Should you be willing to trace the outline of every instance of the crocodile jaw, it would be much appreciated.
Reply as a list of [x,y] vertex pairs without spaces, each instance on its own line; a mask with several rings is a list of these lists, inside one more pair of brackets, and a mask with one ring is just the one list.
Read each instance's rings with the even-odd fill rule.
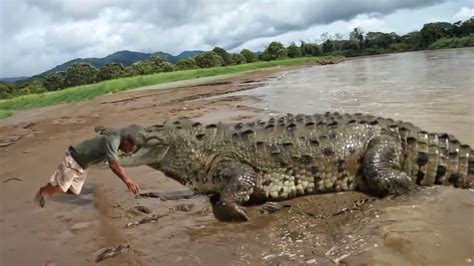
[[154,147],[146,146],[138,149],[132,153],[119,155],[119,161],[121,165],[127,167],[144,165],[155,164],[161,162],[165,158],[167,154],[170,149],[170,146],[162,147]]

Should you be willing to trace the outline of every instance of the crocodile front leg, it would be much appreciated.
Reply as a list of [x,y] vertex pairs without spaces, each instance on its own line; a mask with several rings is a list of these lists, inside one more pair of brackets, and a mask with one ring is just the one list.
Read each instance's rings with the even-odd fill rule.
[[414,187],[412,180],[406,173],[401,170],[401,165],[402,147],[398,139],[389,135],[382,135],[371,140],[363,160],[362,176],[358,178],[357,185],[360,190],[380,197],[384,197],[390,195],[401,195],[406,193]]
[[255,184],[255,171],[249,166],[240,162],[226,161],[222,161],[217,164],[213,170],[212,176],[213,180],[219,180],[226,184],[220,194],[215,196],[211,197],[211,201],[214,215],[218,220],[230,222],[231,221],[247,221],[248,217],[244,209],[241,204],[249,200],[250,196],[253,192]]

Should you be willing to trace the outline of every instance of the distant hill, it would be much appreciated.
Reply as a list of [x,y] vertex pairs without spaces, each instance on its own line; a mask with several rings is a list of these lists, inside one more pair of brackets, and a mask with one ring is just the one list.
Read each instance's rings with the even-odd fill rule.
[[75,63],[85,62],[90,64],[97,68],[100,68],[104,65],[111,62],[116,62],[121,63],[125,66],[129,66],[138,61],[147,59],[153,55],[159,56],[169,62],[173,64],[177,62],[182,58],[191,57],[204,53],[204,51],[185,51],[176,56],[166,53],[162,52],[150,53],[146,53],[136,52],[124,50],[125,51],[119,51],[102,58],[77,58],[64,63],[53,68],[38,75],[38,76],[42,76],[53,72],[64,71],[70,66]]
[[9,77],[5,78],[0,78],[0,82],[9,82],[13,83],[14,82],[19,81],[30,78],[28,77]]

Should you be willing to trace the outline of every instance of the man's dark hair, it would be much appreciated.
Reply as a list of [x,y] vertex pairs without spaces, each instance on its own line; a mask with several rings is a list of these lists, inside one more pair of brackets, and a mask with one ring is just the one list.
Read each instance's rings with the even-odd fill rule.
[[143,140],[143,135],[140,134],[140,132],[143,128],[144,127],[137,125],[133,124],[123,129],[122,129],[120,133],[121,138],[130,140],[134,145],[138,145],[142,144]]

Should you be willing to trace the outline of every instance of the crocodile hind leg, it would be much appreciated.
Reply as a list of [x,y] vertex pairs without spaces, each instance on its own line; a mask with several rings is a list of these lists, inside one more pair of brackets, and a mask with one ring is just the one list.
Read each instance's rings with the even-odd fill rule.
[[399,195],[404,194],[411,190],[414,186],[411,179],[406,173],[401,170],[401,165],[402,147],[400,142],[396,137],[389,135],[382,135],[371,140],[366,153],[364,156],[362,164],[362,176],[359,177],[357,181],[357,185],[360,190],[380,197],[384,197],[388,195]]
[[211,198],[213,212],[216,218],[221,221],[247,221],[248,217],[244,209],[240,204],[248,201],[253,192],[255,185],[255,171],[249,166],[245,164],[227,161],[218,163],[214,169],[212,176],[213,179],[219,179],[223,181],[225,185],[220,195],[216,195]]

